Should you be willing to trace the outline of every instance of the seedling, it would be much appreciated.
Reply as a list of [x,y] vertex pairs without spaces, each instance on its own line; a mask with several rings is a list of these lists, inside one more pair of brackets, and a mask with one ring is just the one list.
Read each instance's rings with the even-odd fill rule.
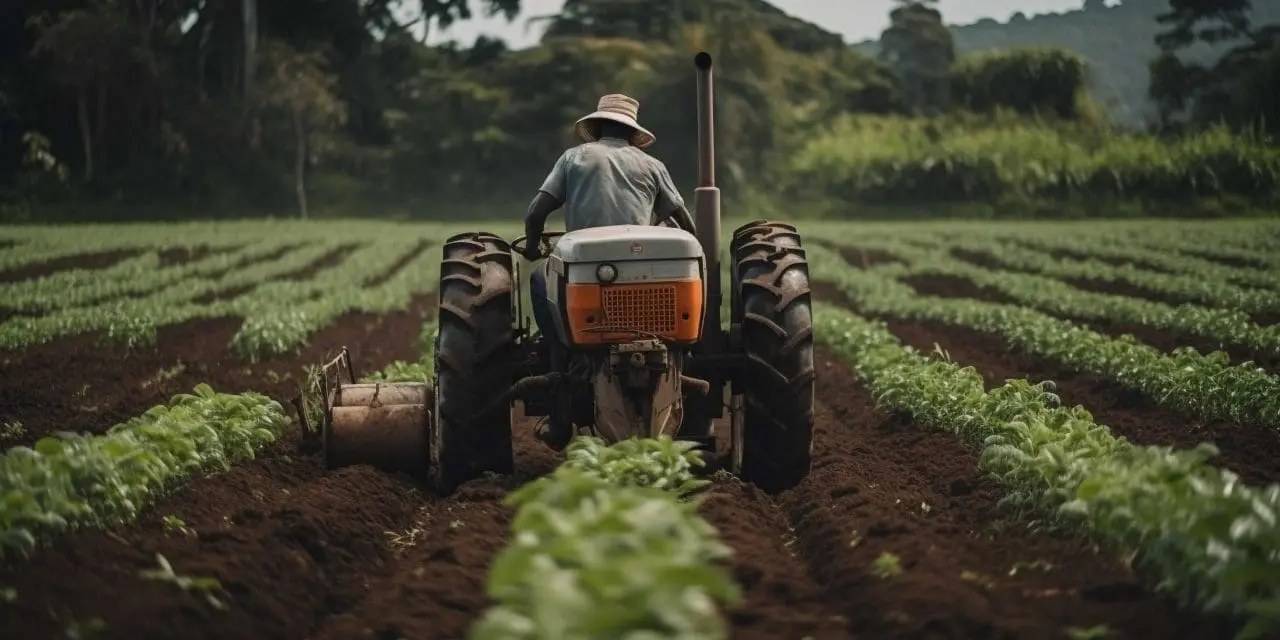
[[872,567],[872,573],[877,577],[884,579],[896,577],[902,573],[901,563],[900,559],[897,555],[883,551],[875,560]]
[[225,604],[213,594],[224,590],[217,579],[209,577],[196,577],[184,576],[176,574],[167,559],[161,554],[156,553],[156,557],[160,566],[160,570],[149,570],[140,572],[141,578],[169,582],[188,592],[193,592],[203,595],[208,603],[215,608],[221,610],[226,608]]

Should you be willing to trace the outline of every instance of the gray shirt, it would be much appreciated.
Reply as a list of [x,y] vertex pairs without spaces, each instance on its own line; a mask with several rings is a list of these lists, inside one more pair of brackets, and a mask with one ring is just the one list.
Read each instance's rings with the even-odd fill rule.
[[540,189],[564,202],[565,231],[610,225],[651,225],[660,221],[685,204],[665,165],[642,150],[621,139],[607,138],[568,149],[559,158]]

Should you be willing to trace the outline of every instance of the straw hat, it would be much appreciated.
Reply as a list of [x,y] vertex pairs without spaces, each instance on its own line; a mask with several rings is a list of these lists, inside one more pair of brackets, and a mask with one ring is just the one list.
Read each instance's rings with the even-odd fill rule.
[[598,140],[598,128],[591,126],[593,120],[606,119],[632,127],[635,131],[630,140],[631,144],[642,149],[651,145],[657,140],[654,134],[638,124],[637,120],[639,105],[635,99],[622,94],[609,94],[600,98],[596,111],[579,119],[575,124],[575,130],[580,138],[587,142],[592,142]]

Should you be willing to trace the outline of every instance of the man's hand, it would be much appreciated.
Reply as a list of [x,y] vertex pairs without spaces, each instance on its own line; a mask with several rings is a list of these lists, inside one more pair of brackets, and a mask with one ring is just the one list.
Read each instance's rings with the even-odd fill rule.
[[522,254],[528,261],[533,261],[541,257],[539,247],[542,234],[547,216],[560,207],[563,203],[560,199],[545,191],[539,191],[531,202],[525,218],[525,245]]
[[526,236],[526,243],[521,254],[527,260],[532,262],[541,257],[540,246],[540,236]]

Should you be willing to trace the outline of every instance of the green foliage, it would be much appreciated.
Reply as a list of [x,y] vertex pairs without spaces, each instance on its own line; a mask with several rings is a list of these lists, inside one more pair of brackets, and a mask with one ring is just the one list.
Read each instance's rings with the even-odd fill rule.
[[[1093,2],[1081,11],[948,28],[933,2],[897,2],[881,45],[845,47],[839,35],[788,15],[765,0],[572,0],[557,14],[535,19],[548,28],[540,45],[516,52],[488,37],[467,45],[426,46],[392,14],[415,11],[429,30],[483,13],[515,18],[518,0],[426,0],[401,7],[390,0],[303,7],[293,0],[259,4],[260,47],[247,51],[238,20],[224,20],[221,3],[156,3],[153,13],[121,0],[68,0],[52,11],[41,1],[0,9],[0,21],[33,22],[21,39],[0,44],[0,108],[24,136],[0,137],[0,158],[16,159],[0,168],[0,216],[7,220],[94,219],[301,212],[324,216],[396,214],[435,219],[492,218],[521,211],[557,156],[575,141],[570,127],[604,93],[622,91],[641,100],[641,120],[659,135],[653,154],[665,162],[686,194],[696,174],[693,53],[707,49],[717,60],[717,174],[730,208],[741,210],[778,195],[773,185],[805,183],[807,196],[826,200],[845,196],[848,181],[789,174],[789,167],[811,163],[811,142],[849,114],[957,113],[963,110],[1070,121],[1066,132],[1042,131],[1039,137],[1075,137],[1074,124],[1095,126],[1104,108],[1113,121],[1135,126],[1152,114],[1144,91],[1165,1],[1127,2],[1114,8]],[[873,187],[854,187],[864,202],[931,204],[905,195],[939,193],[944,201],[973,197],[992,207],[1032,197],[1059,201],[1082,196],[1182,198],[1188,193],[1258,195],[1215,185],[1222,170],[1233,176],[1269,169],[1242,156],[1147,174],[1124,164],[1113,177],[1098,160],[1085,167],[1016,170],[1047,177],[1012,180],[993,147],[984,156],[942,155],[923,169],[915,149],[872,171]],[[1273,127],[1280,117],[1273,93],[1280,51],[1271,31],[1253,28],[1246,43],[1198,43],[1158,61],[1152,90],[1167,122],[1188,111],[1197,122],[1222,121],[1236,129]],[[305,334],[308,320],[272,319],[288,343]],[[1253,7],[1254,25],[1277,19],[1275,2]],[[121,339],[146,342],[150,327],[120,327]],[[987,135],[984,125],[964,120],[977,137]],[[999,156],[1025,157],[1016,147]],[[242,70],[256,70],[256,86]]]
[[1280,193],[1280,151],[1255,138],[1234,135],[1222,127],[1170,141],[1082,128],[1036,126],[1020,121],[997,120],[985,122],[955,119],[909,120],[886,118],[847,118],[836,121],[825,134],[813,137],[792,160],[782,184],[788,196],[810,202],[827,198],[844,202],[895,203],[946,202],[986,202],[1014,206],[1043,199],[1061,201],[1074,199],[1098,202],[1127,198],[1178,201],[1210,196],[1239,196],[1272,203]]
[[956,105],[977,113],[993,113],[1003,107],[1025,116],[1050,116],[1072,120],[1081,118],[1081,104],[1087,95],[1087,62],[1084,57],[1061,49],[1039,48],[1019,48],[1005,51],[987,52],[963,56],[951,70],[951,95]]
[[1233,614],[1245,623],[1238,638],[1260,638],[1280,627],[1280,484],[1261,489],[1241,485],[1235,475],[1206,463],[1217,452],[1210,444],[1178,453],[1166,447],[1136,447],[1116,437],[1081,407],[1063,408],[1045,386],[1018,379],[987,392],[980,372],[929,358],[901,345],[885,327],[827,305],[815,306],[817,334],[853,366],[884,408],[907,412],[924,425],[953,432],[981,452],[980,468],[1008,490],[1003,503],[1042,527],[1076,529],[1121,550],[1138,550],[1140,562],[1161,575],[1160,589],[1205,610]]
[[[859,249],[885,251],[900,262],[867,268],[870,273],[898,278],[927,275],[960,277],[1026,305],[1066,318],[1104,320],[1167,329],[1225,344],[1247,345],[1263,354],[1280,356],[1280,325],[1265,326],[1254,322],[1246,311],[1280,310],[1280,296],[1273,290],[1280,286],[1280,272],[1232,268],[1196,257],[1135,246],[1130,238],[1117,234],[1111,243],[1095,238],[1061,237],[1049,238],[1013,233],[999,236],[953,238],[944,243],[931,244],[927,235],[910,244],[859,237]],[[1198,299],[1205,305],[1171,304],[1127,296],[1092,292],[1074,287],[1067,281],[1075,278],[1120,282],[1176,296]],[[952,258],[941,246],[987,255],[1008,270],[984,267]],[[1156,267],[1118,266],[1105,260],[1138,260]],[[1056,259],[1051,252],[1066,250],[1092,259]],[[1234,280],[1245,280],[1257,289],[1234,286]],[[1033,248],[1021,249],[1011,243],[1030,244]]]
[[399,382],[432,383],[434,379],[434,371],[435,357],[434,348],[438,333],[438,325],[433,321],[424,324],[421,332],[419,341],[422,357],[417,361],[409,362],[396,360],[381,370],[368,375],[361,380],[362,383],[373,383],[380,382],[395,383]]
[[951,105],[947,75],[956,58],[955,43],[950,30],[944,25],[940,12],[932,7],[936,0],[921,2],[902,0],[890,13],[890,25],[881,36],[879,56],[896,74],[906,103],[915,111],[935,112]]
[[106,528],[133,521],[141,510],[191,474],[201,471],[226,471],[236,461],[252,458],[259,449],[277,439],[289,422],[280,404],[257,393],[235,395],[219,394],[203,383],[190,394],[177,395],[170,401],[111,429],[104,435],[61,434],[41,439],[31,448],[18,446],[0,456],[0,555],[26,554],[56,535],[84,527]]
[[965,298],[949,298],[919,295],[911,287],[883,273],[851,270],[825,247],[807,247],[813,278],[837,284],[863,311],[970,327],[994,333],[1025,352],[1056,361],[1073,370],[1103,376],[1176,409],[1210,420],[1226,420],[1263,427],[1280,424],[1280,378],[1250,364],[1231,365],[1223,353],[1201,354],[1190,348],[1166,354],[1129,336],[1114,338],[1029,308]]
[[715,639],[728,637],[728,629],[717,607],[741,601],[740,589],[717,563],[730,555],[730,549],[717,539],[716,530],[697,515],[698,502],[678,500],[679,493],[696,490],[688,474],[694,455],[668,440],[633,440],[606,447],[595,438],[572,442],[569,460],[551,475],[528,484],[507,496],[506,503],[519,509],[512,524],[511,542],[496,557],[489,571],[488,594],[497,603],[472,627],[472,640],[523,639],[585,640],[589,638],[662,638]]
[[598,476],[615,484],[626,486],[646,486],[670,492],[678,496],[687,496],[708,486],[711,482],[694,477],[695,469],[705,466],[705,462],[695,450],[696,443],[685,441],[674,441],[669,435],[655,439],[627,439],[609,446],[600,438],[576,438],[566,450],[566,460],[562,466]]
[[[1156,42],[1158,36],[1167,31],[1167,26],[1157,22],[1157,17],[1187,3],[1180,0],[1126,0],[1120,3],[1084,2],[1084,8],[1029,16],[1018,15],[1006,22],[984,19],[972,24],[951,27],[957,50],[961,55],[987,51],[999,51],[1027,47],[1052,47],[1079,55],[1088,60],[1091,72],[1087,87],[1105,111],[1107,119],[1127,127],[1143,128],[1156,118],[1160,101],[1148,98],[1147,89],[1153,79],[1147,65],[1162,53]],[[1198,40],[1178,53],[1184,62],[1210,66],[1240,44],[1240,40],[1211,43]],[[1275,24],[1280,19],[1280,4],[1272,2],[1253,2],[1248,14],[1253,25]],[[853,45],[860,52],[875,55],[880,46],[875,41]],[[1229,11],[1242,4],[1234,1],[1224,4],[1193,0],[1188,4],[1217,5]],[[1261,90],[1269,85],[1259,79],[1248,84]]]

